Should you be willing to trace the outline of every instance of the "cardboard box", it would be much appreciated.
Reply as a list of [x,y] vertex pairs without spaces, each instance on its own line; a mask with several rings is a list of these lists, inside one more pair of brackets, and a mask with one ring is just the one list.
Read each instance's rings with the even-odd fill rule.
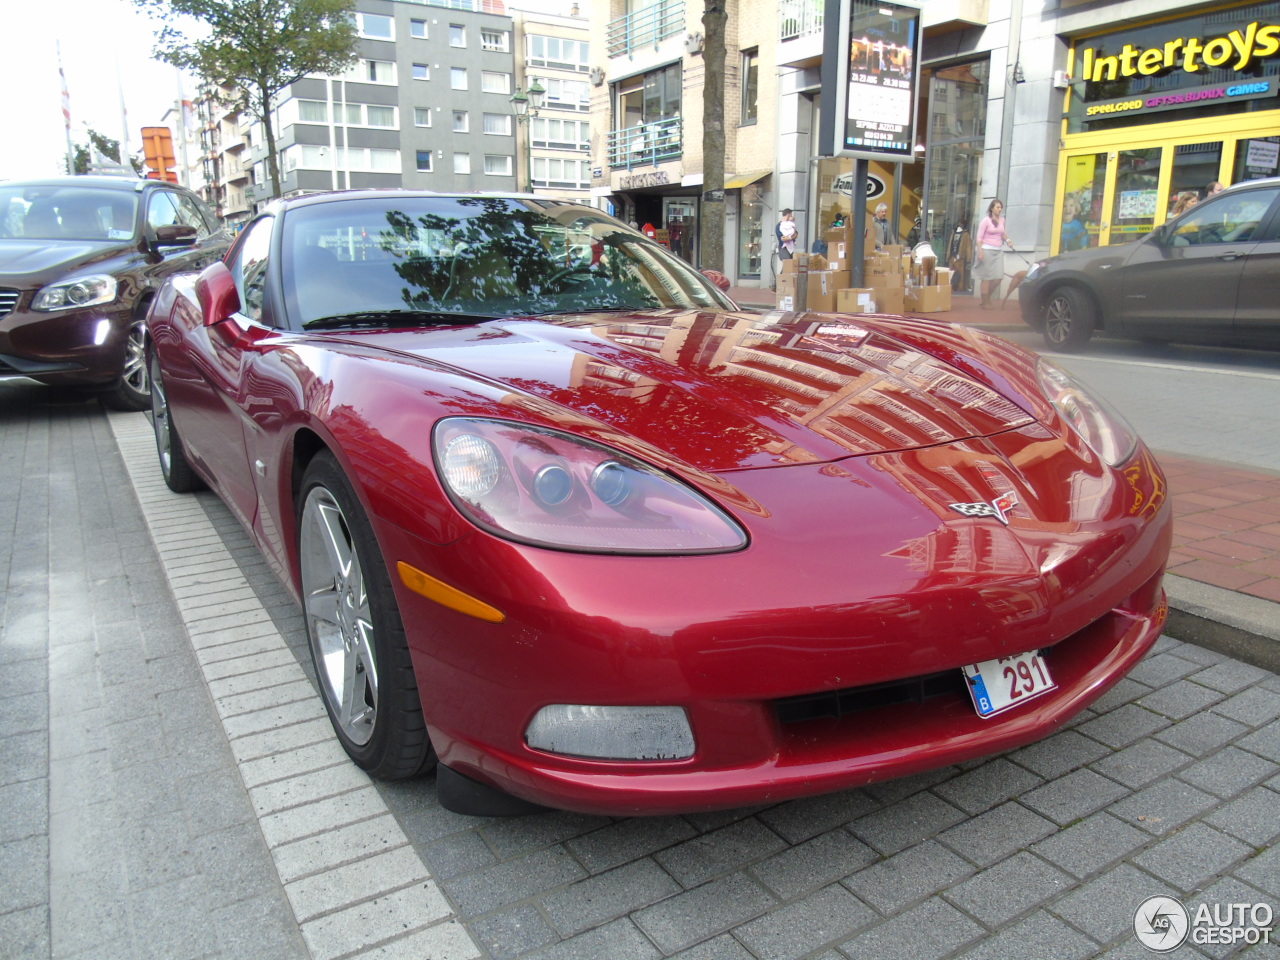
[[827,258],[820,254],[813,254],[809,256],[808,267],[811,272],[832,269],[828,264]]
[[864,276],[891,276],[900,278],[902,274],[899,261],[892,258],[876,255],[871,255],[864,260]]
[[792,273],[779,274],[777,278],[776,292],[779,299],[785,296],[794,297],[796,292],[796,275]]
[[875,312],[884,314],[902,315],[905,311],[904,290],[900,287],[894,288],[875,288]]
[[951,287],[953,282],[953,271],[947,268],[938,268],[936,271],[937,285]]
[[906,311],[910,313],[928,313],[949,311],[951,307],[951,290],[949,286],[944,287],[935,285],[915,287],[908,291],[905,300]]
[[777,308],[780,310],[789,312],[795,310],[794,295],[788,295],[786,296],[779,296],[777,303]]
[[845,288],[837,291],[837,312],[844,313],[870,313],[875,311],[875,290],[871,288]]
[[834,260],[843,261],[847,259],[852,247],[851,241],[840,240],[842,241],[828,243],[828,257]]
[[807,309],[816,312],[835,312],[838,289],[850,287],[850,271],[811,271],[808,277],[807,294]]
[[900,244],[887,244],[881,246],[880,251],[886,255],[896,258],[901,258],[907,252],[905,246]]
[[850,237],[848,227],[835,227],[824,231],[822,238],[829,245],[837,243],[845,243],[849,241]]

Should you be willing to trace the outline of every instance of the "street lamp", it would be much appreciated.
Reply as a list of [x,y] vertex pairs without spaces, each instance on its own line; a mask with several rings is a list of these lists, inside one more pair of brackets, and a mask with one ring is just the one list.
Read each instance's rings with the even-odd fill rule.
[[[510,101],[518,126],[524,126],[537,117],[543,104],[546,91],[535,77],[526,95],[518,86]],[[527,176],[526,185],[526,192],[533,193],[532,174],[532,130],[530,126],[526,131],[525,147]]]

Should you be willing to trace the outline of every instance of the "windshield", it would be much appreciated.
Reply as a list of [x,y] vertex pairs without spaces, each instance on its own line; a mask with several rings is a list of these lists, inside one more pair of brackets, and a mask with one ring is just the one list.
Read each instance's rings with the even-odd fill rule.
[[0,185],[0,239],[58,239],[112,241],[128,241],[134,236],[137,208],[137,195],[132,191],[71,185]]
[[418,197],[389,194],[385,197],[339,200],[291,209],[285,217],[281,271],[289,312],[296,325],[333,325],[332,318],[359,313],[365,326],[372,314],[387,313],[386,326],[414,322],[406,310],[477,318],[658,308],[694,308],[733,309],[733,304],[699,274],[651,240],[590,207],[564,203],[484,197]]

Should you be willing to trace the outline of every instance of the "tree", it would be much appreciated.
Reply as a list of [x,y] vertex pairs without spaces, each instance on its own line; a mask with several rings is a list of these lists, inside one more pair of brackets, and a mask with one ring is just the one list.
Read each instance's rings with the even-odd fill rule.
[[724,269],[724,230],[725,224],[724,169],[725,136],[724,111],[725,62],[726,58],[725,29],[727,14],[724,0],[706,0],[702,20],[705,32],[703,56],[704,68],[703,197],[701,261],[703,267],[719,271]]
[[[140,7],[149,11],[165,24],[157,35],[156,58],[195,74],[214,86],[230,87],[237,92],[239,108],[263,124],[268,155],[268,168],[273,197],[281,196],[278,155],[271,114],[272,98],[281,90],[311,73],[335,74],[355,61],[357,45],[353,0],[133,0]],[[202,37],[193,37],[184,23],[193,20],[203,25]]]
[[[73,143],[74,163],[72,168],[74,175],[85,175],[91,172],[94,151],[114,163],[121,164],[122,160],[119,141],[110,138],[88,127],[87,133],[89,144]],[[141,164],[133,157],[128,157],[127,162],[137,174],[142,175]]]

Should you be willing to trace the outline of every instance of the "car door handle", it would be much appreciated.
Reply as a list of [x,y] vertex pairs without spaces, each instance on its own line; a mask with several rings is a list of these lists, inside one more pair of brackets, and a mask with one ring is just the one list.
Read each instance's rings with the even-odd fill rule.
[[1229,261],[1239,258],[1242,254],[1238,252],[1229,252],[1219,256],[1217,259]]

